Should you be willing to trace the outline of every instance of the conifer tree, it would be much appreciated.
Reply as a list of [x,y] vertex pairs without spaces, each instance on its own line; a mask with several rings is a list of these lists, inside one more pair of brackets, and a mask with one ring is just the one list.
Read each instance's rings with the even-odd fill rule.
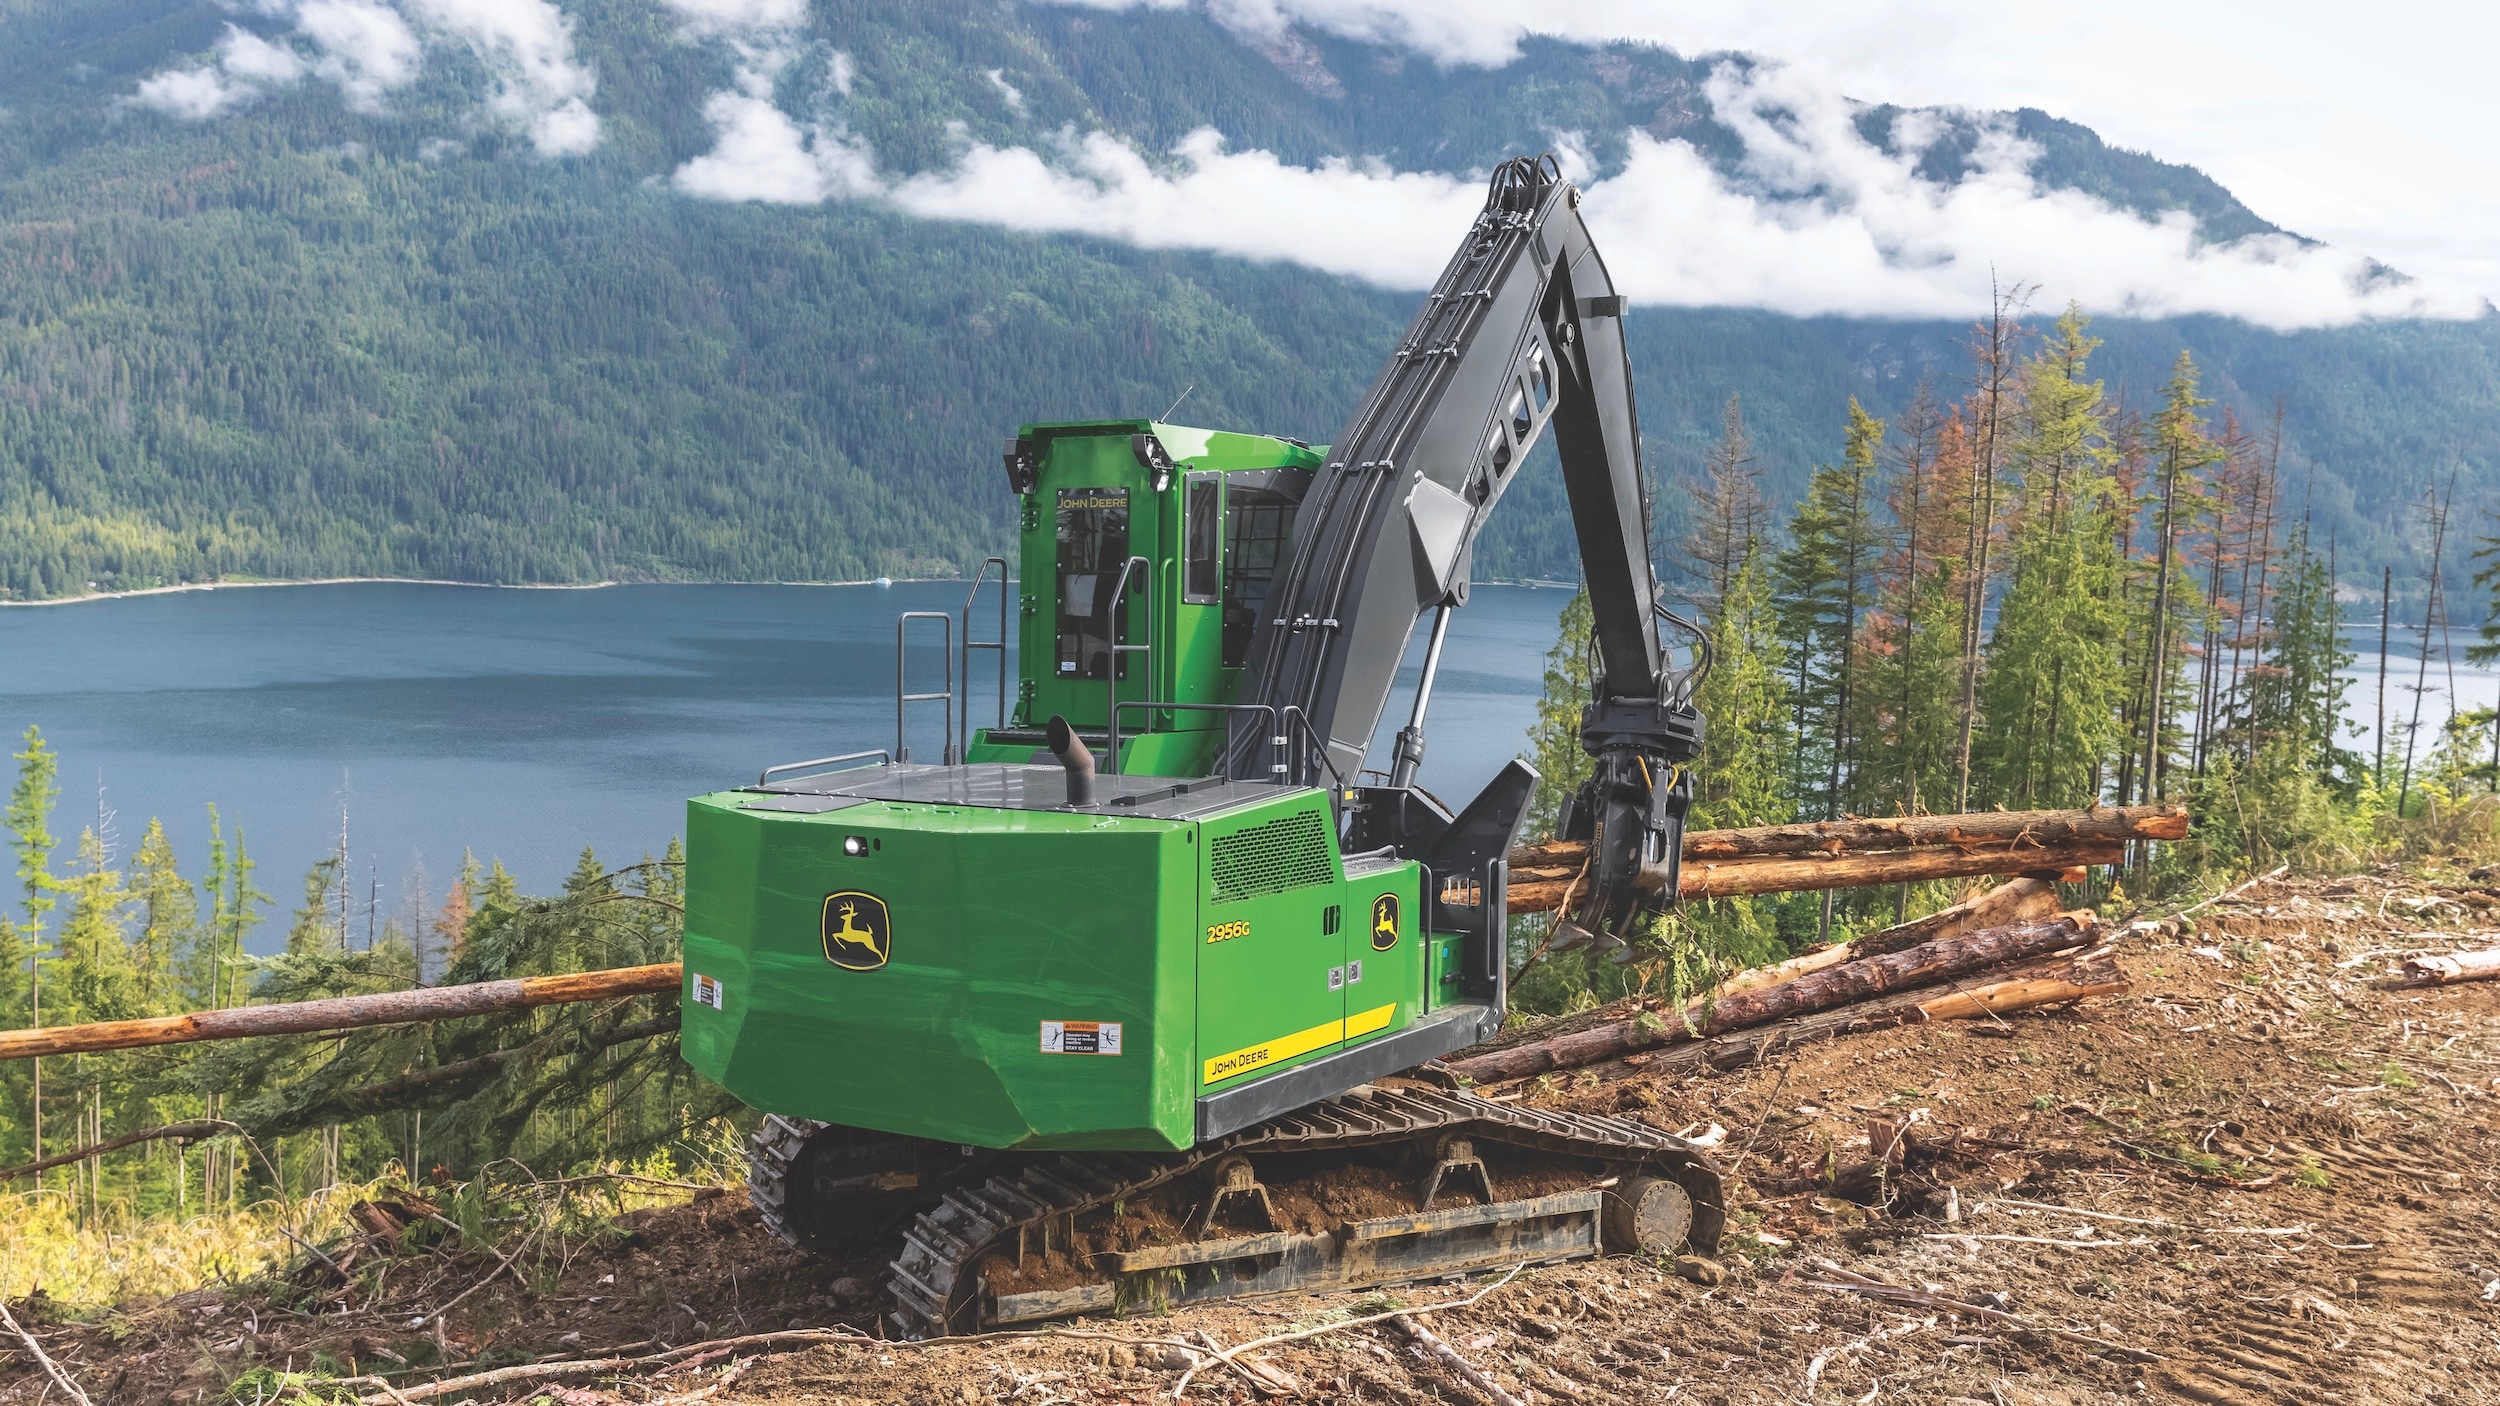
[[334,853],[316,861],[306,874],[303,905],[298,911],[286,939],[286,951],[291,955],[335,954],[346,951],[344,935],[334,916],[340,910],[335,895],[345,879],[343,862]]
[[2118,752],[2124,617],[2117,517],[2126,510],[2117,501],[2100,382],[2087,379],[2089,357],[2098,344],[2079,310],[2070,306],[2022,373],[2019,436],[2009,455],[2019,485],[2018,528],[2009,545],[2013,578],[1988,644],[1982,700],[1986,734],[1974,767],[1988,778],[1985,798],[2014,808],[2083,804],[2096,798],[2105,767]]
[[[2216,444],[2223,454],[2204,486],[2205,529],[2191,540],[2182,555],[2196,566],[2204,584],[2205,608],[2197,627],[2202,636],[2190,769],[2202,776],[2215,748],[2224,744],[2243,699],[2242,680],[2246,651],[2261,645],[2259,627],[2264,605],[2249,599],[2260,575],[2256,568],[2274,531],[2272,479],[2226,408],[2224,430]],[[2130,718],[2131,735],[2141,735],[2141,720]],[[2138,793],[2122,787],[2121,800]]]
[[2134,711],[2140,722],[2139,749],[2133,749],[2144,800],[2165,796],[2171,763],[2184,731],[2171,725],[2185,686],[2183,636],[2197,611],[2190,608],[2191,585],[2180,568],[2179,539],[2190,528],[2199,494],[2196,475],[2227,456],[2208,433],[2198,410],[2213,403],[2198,394],[2198,372],[2189,352],[2181,351],[2165,389],[2163,405],[2153,418],[2151,448],[2156,471],[2152,579],[2148,613],[2142,633],[2147,643]]
[[[1767,572],[1758,551],[1742,557],[1709,625],[1712,667],[1695,692],[1694,703],[1706,722],[1695,800],[1687,824],[1693,828],[1725,828],[1786,823],[1797,815],[1792,779],[1796,744],[1778,616],[1773,608]],[[1681,909],[1678,918],[1701,953],[1716,965],[1751,966],[1779,956],[1774,901],[1740,896]]]
[[1798,739],[1798,798],[1811,815],[1829,819],[1850,808],[1854,760],[1849,729],[1859,624],[1873,600],[1873,573],[1886,547],[1877,510],[1877,471],[1885,423],[1865,413],[1854,397],[1850,401],[1842,462],[1817,467],[1789,529],[1790,544],[1772,566],[1784,641],[1791,654]]
[[2264,663],[2252,672],[2248,726],[2250,748],[2262,748],[2280,739],[2289,739],[2303,767],[2347,795],[2357,788],[2366,770],[2362,758],[2340,743],[2347,680],[2342,675],[2357,657],[2344,641],[2328,563],[2312,551],[2306,525],[2295,531],[2285,549]]
[[469,928],[475,915],[481,872],[472,852],[464,850],[462,863],[455,880],[434,920],[434,929],[441,944],[440,949],[449,965],[457,965],[462,958]]
[[[2479,537],[2472,558],[2482,564],[2471,579],[2471,585],[2485,594],[2484,622],[2477,629],[2478,640],[2466,648],[2465,655],[2470,662],[2486,665],[2500,661],[2500,535]],[[2484,724],[2489,727],[2494,789],[2500,791],[2500,706],[2496,706]]]
[[178,997],[182,989],[177,966],[196,941],[199,918],[196,890],[181,874],[174,850],[159,819],[151,817],[133,862],[129,887],[137,908],[138,932],[136,962],[145,1001],[152,1006]]
[[1892,545],[1877,572],[1876,599],[1859,646],[1861,681],[1854,691],[1863,776],[1858,804],[1869,813],[1918,813],[1953,802],[1958,680],[1964,594],[1960,577],[1969,506],[1970,438],[1959,409],[1941,410],[1923,382],[1902,420],[1884,496],[1895,524]]
[[240,1003],[245,993],[242,979],[247,938],[261,921],[259,909],[275,900],[251,878],[256,866],[250,857],[243,831],[238,826],[229,849],[218,808],[208,806],[211,841],[205,884],[210,910],[207,920],[199,926],[189,955],[182,965],[186,988],[196,1004],[212,1008]]
[[1957,721],[1955,811],[1969,809],[1980,704],[1979,690],[1987,602],[2002,568],[1993,551],[2000,531],[1998,497],[2001,455],[2018,345],[2028,332],[2019,319],[2033,289],[2026,284],[1996,285],[1992,277],[1991,315],[1975,328],[1969,344],[1975,371],[1968,412],[1973,448],[1973,469],[1969,481],[1969,508],[1965,520],[1960,682]]
[[1784,823],[1796,817],[1795,797],[1789,787],[1795,746],[1783,645],[1764,567],[1758,551],[1742,559],[1709,625],[1712,667],[1695,692],[1694,705],[1705,719],[1704,748],[1689,825],[1693,828],[1727,828]]
[[647,896],[662,900],[666,903],[681,903],[684,892],[684,871],[686,852],[681,838],[672,836],[664,850],[659,865],[645,867],[642,889]]
[[[7,1016],[12,1027],[29,1028],[43,1026],[44,971],[49,960],[44,940],[45,917],[54,909],[59,885],[49,861],[56,844],[49,824],[57,793],[57,759],[33,724],[24,733],[25,750],[12,754],[19,767],[4,820],[9,831],[21,893],[23,919],[8,933],[13,985],[25,998],[22,1006],[13,1000]],[[26,1062],[23,1087],[29,1154],[40,1159],[47,1144],[44,1132],[43,1060]],[[24,965],[24,984],[16,983],[14,967],[21,960]]]
[[1546,655],[1542,691],[1529,732],[1530,760],[1541,776],[1531,801],[1525,834],[1545,838],[1554,835],[1563,803],[1587,780],[1594,763],[1580,742],[1581,713],[1591,698],[1589,655],[1594,616],[1585,589],[1574,592],[1559,614],[1557,639]]
[[131,903],[120,871],[107,866],[104,843],[92,828],[81,832],[76,870],[55,882],[69,903],[56,946],[58,967],[62,974],[58,1023],[128,1019],[147,1013],[140,975],[124,935],[123,920]]
[[[2342,641],[2331,567],[2312,551],[2305,528],[2295,532],[2281,554],[2279,601],[2260,657],[2247,672],[2247,711],[2229,744],[2212,749],[2206,771],[2192,779],[2191,810],[2196,822],[2187,851],[2196,859],[2266,867],[2284,860],[2348,865],[2368,854],[2370,818],[2378,803],[2368,792],[2369,770],[2361,757],[2339,745],[2346,669],[2354,656]],[[2456,735],[2454,717],[2434,765],[2449,785],[2465,781],[2467,753],[2481,750]]]
[[1752,442],[1743,420],[1740,395],[1731,395],[1726,405],[1721,439],[1705,455],[1703,481],[1685,485],[1693,500],[1693,526],[1685,541],[1685,552],[1704,589],[1686,596],[1705,613],[1716,612],[1718,598],[1726,594],[1738,565],[1759,546],[1770,519],[1769,508],[1761,493]]
[[23,736],[25,750],[12,754],[19,771],[5,816],[22,896],[22,930],[30,941],[39,941],[45,917],[56,905],[57,882],[50,867],[50,857],[57,843],[49,827],[52,811],[58,797],[57,758],[34,725],[29,726]]
[[490,860],[490,868],[485,882],[478,894],[478,909],[480,914],[507,913],[517,908],[521,901],[517,882],[497,857]]
[[420,985],[429,982],[443,969],[443,956],[427,910],[431,891],[430,880],[421,851],[412,850],[410,860],[399,884],[398,913],[391,921],[411,947]]

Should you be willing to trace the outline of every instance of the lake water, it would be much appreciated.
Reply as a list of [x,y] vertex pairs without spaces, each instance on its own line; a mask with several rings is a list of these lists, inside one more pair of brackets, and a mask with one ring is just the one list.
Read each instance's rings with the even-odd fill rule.
[[[515,590],[381,583],[204,591],[0,610],[0,726],[11,745],[32,722],[61,755],[60,865],[96,817],[98,781],[124,853],[135,847],[149,817],[162,817],[188,874],[205,866],[208,803],[246,834],[260,883],[282,908],[254,946],[275,946],[309,865],[337,849],[343,806],[358,897],[384,918],[402,911],[421,866],[429,904],[438,904],[464,850],[505,862],[527,892],[552,891],[587,845],[613,865],[658,852],[681,828],[685,797],[751,781],[767,765],[893,744],[895,614],[905,609],[960,610],[965,585],[902,582],[889,587],[639,586],[584,590]],[[1423,784],[1461,803],[1523,746],[1564,591],[1482,586],[1454,622],[1433,707]],[[934,688],[943,669],[933,627],[912,658],[914,690]],[[997,697],[986,656],[975,655],[974,723],[990,721]],[[915,710],[914,755],[938,755],[938,711]],[[1382,743],[1404,717],[1404,698],[1394,699]],[[991,603],[974,627],[986,639],[997,619]]]
[[[205,865],[208,802],[247,835],[261,883],[283,906],[256,946],[273,946],[312,862],[337,850],[343,805],[359,895],[384,917],[403,910],[422,868],[428,905],[437,904],[464,851],[504,861],[528,892],[552,891],[587,845],[614,865],[660,850],[681,829],[684,798],[750,780],[765,765],[893,744],[894,616],[905,609],[959,610],[962,583],[901,583],[889,587],[641,586],[586,590],[512,590],[405,584],[240,588],[0,610],[0,728],[10,742],[37,723],[62,756],[61,864],[102,803],[126,853],[153,815],[164,819],[187,873]],[[1487,585],[1455,619],[1433,708],[1423,784],[1461,804],[1524,745],[1564,591]],[[2361,728],[2376,721],[2375,627],[2357,630],[2348,715]],[[2390,734],[2411,711],[2415,658],[2400,633],[2389,651]],[[2458,664],[2455,689],[2469,707],[2500,697],[2500,674]],[[2434,658],[2423,709],[2426,732],[2447,715],[2448,669]],[[933,633],[913,656],[914,689],[933,687],[942,668]],[[940,740],[936,709],[926,709],[912,731],[917,755],[935,757]],[[976,661],[974,699],[995,699],[985,658]],[[1408,705],[1399,696],[1381,728],[1381,755]],[[1424,632],[1419,629],[1404,686],[1411,688]]]

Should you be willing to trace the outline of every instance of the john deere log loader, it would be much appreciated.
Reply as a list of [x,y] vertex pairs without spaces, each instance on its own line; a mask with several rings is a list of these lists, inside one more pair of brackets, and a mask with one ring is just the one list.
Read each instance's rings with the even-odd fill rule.
[[[898,749],[795,764],[690,803],[683,1048],[692,1064],[768,1115],[751,1148],[750,1190],[768,1225],[802,1248],[885,1240],[896,1329],[947,1333],[1125,1306],[1405,1281],[1602,1253],[1714,1246],[1722,1226],[1719,1178],[1702,1150],[1643,1123],[1484,1101],[1434,1071],[1438,1057],[1493,1036],[1506,1008],[1505,863],[1538,777],[1516,760],[1455,814],[1413,785],[1450,612],[1467,600],[1472,542],[1532,446],[1550,428],[1559,451],[1595,618],[1593,697],[1581,730],[1595,767],[1564,820],[1594,854],[1572,921],[1602,935],[1671,898],[1701,721],[1660,637],[1623,309],[1555,163],[1521,157],[1495,173],[1485,206],[1343,434],[1330,446],[1140,420],[1026,425],[1003,450],[1020,524],[1020,570],[999,587],[1021,674],[994,727],[957,724],[937,765],[900,750],[903,702],[957,695],[898,691]],[[1385,774],[1363,770],[1413,630],[1432,615],[1422,677]]]

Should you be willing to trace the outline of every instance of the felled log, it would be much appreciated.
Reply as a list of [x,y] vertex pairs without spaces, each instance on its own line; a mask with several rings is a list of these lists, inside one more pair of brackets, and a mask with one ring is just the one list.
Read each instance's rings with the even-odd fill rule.
[[1977,930],[2048,918],[2060,910],[2055,885],[2041,878],[2018,878],[1922,918],[1889,927],[1851,941],[1837,942],[1778,963],[1738,972],[1718,987],[1721,997],[1775,985],[1852,960],[1906,949],[1931,941]]
[[2074,810],[1981,812],[1949,815],[1844,820],[1699,832],[1688,835],[1684,850],[1687,860],[1833,855],[1938,846],[1968,849],[2051,846],[2088,842],[2184,839],[2189,817],[2184,805],[2152,805]]
[[[1687,833],[1683,843],[1682,894],[1690,899],[1801,891],[1997,874],[2051,874],[2084,866],[2121,862],[2125,843],[2184,838],[2189,816],[2182,806],[2140,806],[2057,811],[1997,812],[1810,823]],[[1558,906],[1586,860],[1586,845],[1576,841],[1549,841],[1517,848],[1509,854],[1511,912],[1547,911]]]
[[[1766,858],[1826,857],[1928,847],[1965,849],[2040,848],[2077,843],[2183,839],[2190,819],[2184,805],[2150,805],[2076,810],[2004,811],[1894,818],[1858,819],[1687,832],[1683,846],[1685,862]],[[1587,847],[1580,841],[1555,840],[1517,847],[1509,856],[1513,873],[1534,868],[1578,868]]]
[[514,1012],[544,1005],[672,991],[681,983],[681,964],[667,964],[215,1010],[172,1016],[0,1033],[0,1061],[214,1040],[326,1031]]
[[124,1135],[0,1171],[0,1184],[141,1143],[166,1140],[195,1141],[215,1136],[221,1133],[243,1131],[238,1125],[219,1119],[200,1119],[155,1127]]
[[[2030,988],[2036,999],[2023,1007],[2011,1003],[2008,993],[1992,992],[1987,1011],[1961,1007],[1952,998],[2015,983],[2001,980],[1965,993],[1910,990],[1776,1024],[1756,1027],[1634,1055],[1629,1059],[1647,1075],[1675,1078],[1709,1069],[1723,1071],[1746,1067],[1779,1052],[1833,1038],[1937,1020],[1999,1015],[2082,997],[2048,998],[2045,984]],[[2024,969],[2020,982],[2040,982],[2061,977],[2074,987],[2104,989],[2085,992],[2096,995],[2121,994],[2127,989],[2124,976],[2105,955],[2085,954]]]
[[[1685,901],[2009,874],[2034,875],[2062,881],[2084,867],[2122,863],[2123,844],[2096,841],[2045,848],[1962,850],[1948,848],[1900,849],[1822,859],[1794,858],[1685,862],[1679,892]],[[1542,867],[1522,876],[1515,870],[1509,886],[1509,913],[1544,912],[1561,906],[1577,869],[1572,874],[1554,878]]]
[[2059,899],[2053,883],[2039,878],[2019,877],[1931,914],[1863,936],[1850,945],[1854,956],[1867,956],[1902,950],[1933,940],[1978,930],[2047,918],[2059,911]]
[[2001,978],[1920,1001],[1917,1008],[1923,1020],[1980,1019],[2033,1008],[2128,992],[2131,984],[2112,958],[2100,955],[2075,958],[2046,968]]
[[2408,983],[2419,985],[2440,985],[2500,978],[2500,948],[2475,951],[2413,957],[2403,962],[2401,970]]
[[1859,959],[1788,983],[1714,1000],[1701,1034],[1715,1034],[1838,1006],[1893,990],[1929,985],[1971,972],[2089,942],[2097,925],[2087,912],[2043,922],[2013,925],[1936,941],[1900,952]]
[[1854,944],[1843,940],[1779,962],[1734,973],[1717,988],[1719,997],[1725,997],[1778,985],[1836,966],[1864,955],[1854,950]]
[[1498,1082],[1601,1062],[1678,1039],[1710,1036],[1848,1005],[1894,990],[1928,985],[2007,963],[2090,943],[2096,927],[2088,914],[2081,914],[1937,940],[1902,952],[1860,959],[1760,990],[1740,993],[1663,1018],[1651,1014],[1496,1050],[1450,1063],[1451,1072],[1479,1083]]

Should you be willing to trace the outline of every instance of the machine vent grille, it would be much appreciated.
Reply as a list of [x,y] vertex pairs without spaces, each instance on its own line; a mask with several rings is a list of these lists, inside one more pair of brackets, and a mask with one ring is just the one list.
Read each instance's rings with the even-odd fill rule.
[[1318,811],[1307,811],[1274,819],[1210,841],[1209,850],[1214,902],[1226,902],[1274,894],[1309,885],[1329,882],[1336,878],[1330,860],[1326,823]]

